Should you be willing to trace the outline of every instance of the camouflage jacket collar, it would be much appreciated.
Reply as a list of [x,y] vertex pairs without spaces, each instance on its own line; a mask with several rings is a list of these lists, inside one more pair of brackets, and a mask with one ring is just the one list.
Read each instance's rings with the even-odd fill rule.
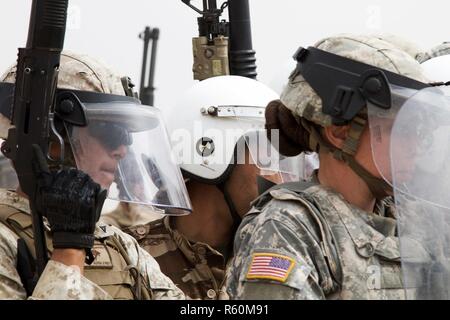
[[[349,204],[361,213],[360,217],[367,223],[376,230],[382,234],[387,237],[396,235],[396,216],[393,197],[386,197],[385,199],[376,201],[373,213],[369,213],[353,206]],[[318,176],[318,170],[315,170],[310,181],[319,185],[320,183]],[[336,192],[329,188],[329,192],[336,194],[343,202],[342,196]]]
[[[371,256],[375,253],[391,260],[396,260],[400,258],[399,243],[396,233],[396,220],[388,215],[387,210],[392,210],[388,203],[379,203],[375,206],[376,211],[372,213],[367,212],[350,204],[341,197],[343,196],[328,188],[321,186],[315,186],[308,189],[308,193],[315,199],[316,205],[331,208],[336,212],[347,230],[359,253],[364,256]],[[325,206],[319,204],[325,202]]]
[[220,260],[221,267],[224,267],[225,263],[225,259],[221,253],[205,243],[199,242],[191,242],[183,235],[174,228],[170,216],[163,217],[164,226],[176,243],[178,247],[186,257],[191,263],[205,263],[212,258],[215,260]]
[[28,199],[22,196],[21,196],[15,191],[4,189],[0,189],[0,200],[2,204],[13,207],[26,213],[30,213],[30,209]]

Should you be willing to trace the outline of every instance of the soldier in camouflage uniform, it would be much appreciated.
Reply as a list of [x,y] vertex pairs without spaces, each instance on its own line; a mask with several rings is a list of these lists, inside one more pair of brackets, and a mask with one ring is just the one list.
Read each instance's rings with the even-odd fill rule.
[[[372,156],[371,144],[382,136],[370,136],[368,117],[369,103],[363,98],[357,103],[354,99],[361,93],[346,90],[355,86],[355,77],[368,69],[386,70],[402,76],[402,81],[411,82],[419,88],[425,87],[426,79],[418,62],[395,45],[378,37],[343,35],[324,39],[316,44],[316,48],[299,50],[295,56],[298,63],[279,101],[272,102],[267,109],[271,111],[266,114],[267,127],[277,127],[291,138],[291,143],[296,144],[299,152],[306,150],[319,151],[320,167],[311,183],[284,184],[270,190],[255,201],[251,210],[244,218],[236,234],[234,246],[235,257],[227,270],[227,291],[231,299],[405,299],[405,294],[401,274],[399,239],[397,233],[396,214],[391,197],[392,191]],[[371,78],[370,84],[377,84],[366,91],[363,85],[360,92],[378,92],[382,89],[381,81]],[[386,151],[376,150],[378,155],[388,161],[389,157]],[[341,99],[331,99],[341,94]],[[397,75],[389,75],[390,80]],[[288,121],[289,116],[296,121]],[[283,154],[283,144],[279,150]]]
[[[243,215],[250,209],[250,202],[258,196],[257,180],[259,175],[275,183],[281,181],[282,174],[286,177],[289,171],[287,167],[262,169],[255,165],[255,155],[251,153],[252,146],[244,140],[248,130],[259,125],[263,128],[264,122],[264,109],[268,102],[277,98],[277,94],[259,82],[242,77],[227,76],[208,79],[197,84],[180,97],[180,104],[166,112],[167,125],[173,138],[181,137],[190,137],[179,154],[181,166],[190,198],[193,205],[193,214],[186,216],[171,216],[128,230],[138,241],[141,246],[156,258],[164,273],[192,299],[227,299],[223,287],[225,267],[232,254],[231,247],[235,231]],[[221,115],[218,108],[216,113],[212,109],[218,106],[233,111],[233,116]],[[234,115],[245,106],[250,106],[250,114]],[[230,130],[234,135],[228,145],[221,138],[229,138]],[[195,153],[199,159],[185,156]],[[238,146],[245,146],[245,151],[238,155],[242,150]],[[179,144],[174,146],[175,151],[181,149]],[[262,131],[264,139],[266,133]]]
[[205,299],[209,300],[224,299],[228,299],[225,292],[222,288],[225,274],[226,262],[225,252],[214,249],[214,247],[207,244],[206,241],[191,241],[173,226],[173,222],[177,217],[166,217],[146,224],[133,227],[123,230],[132,235],[138,242],[140,246],[154,257],[160,266],[162,271],[166,275],[191,299]]
[[[52,223],[50,218],[46,221],[47,245],[51,257],[33,292],[25,285],[29,275],[20,272],[18,268],[19,260],[19,239],[23,241],[34,256],[34,245],[29,204],[27,199],[21,191],[11,191],[0,188],[0,299],[94,299],[184,299],[184,294],[161,272],[157,263],[145,250],[141,249],[133,238],[117,229],[98,222],[93,233],[94,241],[92,252],[95,261],[83,264],[85,254],[83,250],[60,247],[54,249],[55,238],[52,242]],[[125,96],[125,91],[120,78],[103,64],[87,56],[66,52],[61,55],[60,73],[58,86],[62,88],[97,92]],[[3,114],[0,118],[1,138],[6,139],[10,122]],[[4,82],[14,82],[16,69],[14,67],[1,78]],[[84,179],[92,185],[92,180],[84,175]],[[72,154],[69,165],[75,166]],[[2,112],[8,109],[10,105],[2,106]],[[77,177],[82,177],[82,173],[78,170]],[[5,102],[4,96],[0,101]],[[72,186],[77,187],[76,181]],[[71,192],[78,191],[72,188]],[[2,83],[6,87],[8,83]],[[49,210],[44,206],[44,210]]]
[[162,218],[162,215],[152,208],[150,207],[137,204],[128,203],[124,202],[120,202],[117,207],[110,211],[103,212],[101,216],[100,221],[106,224],[114,226],[122,230],[130,227],[139,225],[143,225]]

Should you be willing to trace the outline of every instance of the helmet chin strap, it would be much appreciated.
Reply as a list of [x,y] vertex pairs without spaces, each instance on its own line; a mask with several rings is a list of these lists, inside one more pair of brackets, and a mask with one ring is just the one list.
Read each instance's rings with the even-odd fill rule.
[[225,201],[228,207],[233,223],[232,228],[233,234],[236,232],[242,220],[241,216],[238,213],[235,206],[231,196],[227,190],[226,186],[228,179],[226,179],[221,183],[216,185],[218,189],[222,192]]
[[391,185],[390,185],[383,179],[376,177],[368,171],[356,161],[354,157],[340,151],[340,155],[335,152],[334,153],[335,158],[340,159],[347,163],[352,170],[365,182],[369,189],[376,199],[381,200],[385,198],[391,194],[393,190]]
[[234,247],[234,236],[242,220],[242,218],[238,213],[235,206],[231,196],[227,190],[226,186],[228,178],[216,185],[218,189],[222,192],[225,201],[228,207],[233,223],[231,229],[232,238],[229,243],[225,252],[224,253],[226,260],[233,255]]
[[[183,174],[185,183],[192,179],[193,180],[200,182],[205,184],[214,185],[220,190],[223,196],[228,208],[233,222],[232,226],[232,230],[233,234],[235,233],[240,224],[242,220],[241,216],[238,213],[235,206],[231,196],[227,190],[226,186],[232,171],[234,170],[234,166],[235,165],[231,164],[220,177],[217,181],[212,181],[196,176],[189,177],[187,172],[181,169]],[[233,245],[233,241],[231,241],[231,246]]]
[[[236,209],[233,201],[231,197],[226,188],[226,184],[229,179],[225,179],[222,183],[216,185],[222,193],[229,209],[229,211],[233,221],[232,230],[233,234],[236,232],[242,220],[242,218],[238,213]],[[256,182],[258,186],[258,191],[259,195],[260,195],[277,184],[258,175],[256,179]]]
[[350,127],[349,138],[347,138],[344,144],[343,150],[339,149],[332,145],[323,138],[315,127],[302,120],[302,125],[310,134],[310,147],[317,152],[319,148],[319,146],[326,149],[333,154],[334,158],[340,161],[347,163],[350,168],[365,182],[370,191],[376,199],[380,200],[392,194],[392,186],[387,183],[384,179],[376,177],[356,161],[354,157],[362,131],[367,121],[364,117],[358,116],[351,122]]

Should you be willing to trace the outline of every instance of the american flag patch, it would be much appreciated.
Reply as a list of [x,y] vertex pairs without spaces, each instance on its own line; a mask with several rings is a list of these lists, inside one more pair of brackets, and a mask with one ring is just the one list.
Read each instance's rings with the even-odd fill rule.
[[292,258],[285,256],[276,254],[268,253],[254,253],[252,261],[247,274],[247,279],[269,279],[281,282],[285,282],[296,262]]

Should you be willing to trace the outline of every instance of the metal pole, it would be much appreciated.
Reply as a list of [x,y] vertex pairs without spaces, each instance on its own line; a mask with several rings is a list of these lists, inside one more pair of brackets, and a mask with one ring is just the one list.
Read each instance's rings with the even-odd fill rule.
[[145,85],[145,78],[147,66],[148,49],[150,37],[150,27],[147,26],[143,32],[139,34],[139,38],[143,40],[144,42],[143,58],[142,65],[141,74],[140,87],[140,91],[139,96],[142,98]]
[[148,100],[148,105],[154,106],[154,93],[155,89],[154,84],[154,78],[156,65],[157,43],[159,38],[159,34],[160,30],[158,28],[154,28],[152,31],[152,36],[151,34],[152,41],[152,45],[150,63],[149,78],[147,90]]

